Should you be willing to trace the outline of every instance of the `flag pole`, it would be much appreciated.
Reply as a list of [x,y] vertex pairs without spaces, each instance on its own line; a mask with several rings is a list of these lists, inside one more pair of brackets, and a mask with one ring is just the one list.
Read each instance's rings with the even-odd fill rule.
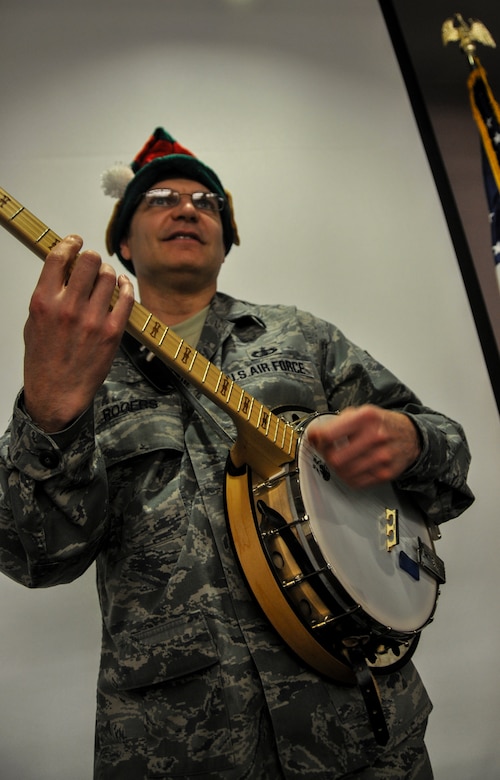
[[443,44],[458,42],[460,48],[466,57],[470,68],[470,72],[467,83],[472,114],[480,135],[484,185],[489,209],[493,257],[495,262],[497,279],[500,286],[500,108],[489,85],[486,72],[476,54],[476,43],[496,48],[495,41],[483,23],[478,20],[469,19],[467,23],[460,14],[456,13],[444,22],[441,29]]
[[478,20],[469,19],[467,23],[459,13],[455,13],[453,17],[446,19],[442,26],[442,36],[443,44],[446,45],[450,42],[458,42],[460,47],[465,55],[471,68],[476,67],[476,43],[478,43],[495,48],[496,44],[490,33],[484,24]]

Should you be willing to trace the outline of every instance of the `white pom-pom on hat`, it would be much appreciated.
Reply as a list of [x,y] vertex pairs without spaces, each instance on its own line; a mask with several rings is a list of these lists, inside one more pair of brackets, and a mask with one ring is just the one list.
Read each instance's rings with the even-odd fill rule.
[[130,166],[123,164],[116,164],[102,173],[101,178],[101,186],[105,194],[111,197],[120,199],[122,198],[129,183],[134,177],[134,173]]

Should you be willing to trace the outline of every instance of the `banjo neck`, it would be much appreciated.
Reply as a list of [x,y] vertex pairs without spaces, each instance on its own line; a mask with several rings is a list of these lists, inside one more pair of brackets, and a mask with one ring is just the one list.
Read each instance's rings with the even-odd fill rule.
[[[294,460],[299,436],[293,427],[257,400],[221,371],[193,347],[139,303],[135,301],[126,329],[136,339],[185,380],[227,413],[235,424],[238,432],[237,440],[231,451],[231,457],[235,466],[240,467],[246,464],[266,479],[274,474],[284,464]],[[58,235],[0,187],[0,221],[4,227],[26,246],[43,260],[55,245],[61,240]],[[111,305],[115,304],[118,297],[118,288],[114,289]]]

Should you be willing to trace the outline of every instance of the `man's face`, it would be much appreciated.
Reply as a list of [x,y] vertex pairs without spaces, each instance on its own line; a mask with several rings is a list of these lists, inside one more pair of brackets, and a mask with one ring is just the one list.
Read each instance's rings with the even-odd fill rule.
[[149,190],[171,189],[183,194],[176,206],[168,206],[163,198],[142,199],[137,208],[130,223],[128,234],[122,241],[120,247],[123,258],[132,261],[138,281],[146,281],[151,284],[160,283],[163,278],[168,285],[188,291],[215,284],[221,266],[225,257],[222,226],[220,212],[196,208],[189,195],[196,192],[210,192],[206,186],[188,179],[166,179],[155,184]]

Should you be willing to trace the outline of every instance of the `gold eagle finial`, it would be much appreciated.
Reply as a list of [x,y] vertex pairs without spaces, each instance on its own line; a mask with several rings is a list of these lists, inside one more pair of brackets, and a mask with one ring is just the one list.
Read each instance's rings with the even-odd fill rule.
[[442,26],[442,39],[444,46],[451,42],[457,42],[468,58],[470,64],[474,65],[474,56],[476,48],[476,42],[487,46],[496,47],[495,41],[484,24],[480,20],[469,19],[467,23],[460,14],[456,13],[454,16],[446,20]]

